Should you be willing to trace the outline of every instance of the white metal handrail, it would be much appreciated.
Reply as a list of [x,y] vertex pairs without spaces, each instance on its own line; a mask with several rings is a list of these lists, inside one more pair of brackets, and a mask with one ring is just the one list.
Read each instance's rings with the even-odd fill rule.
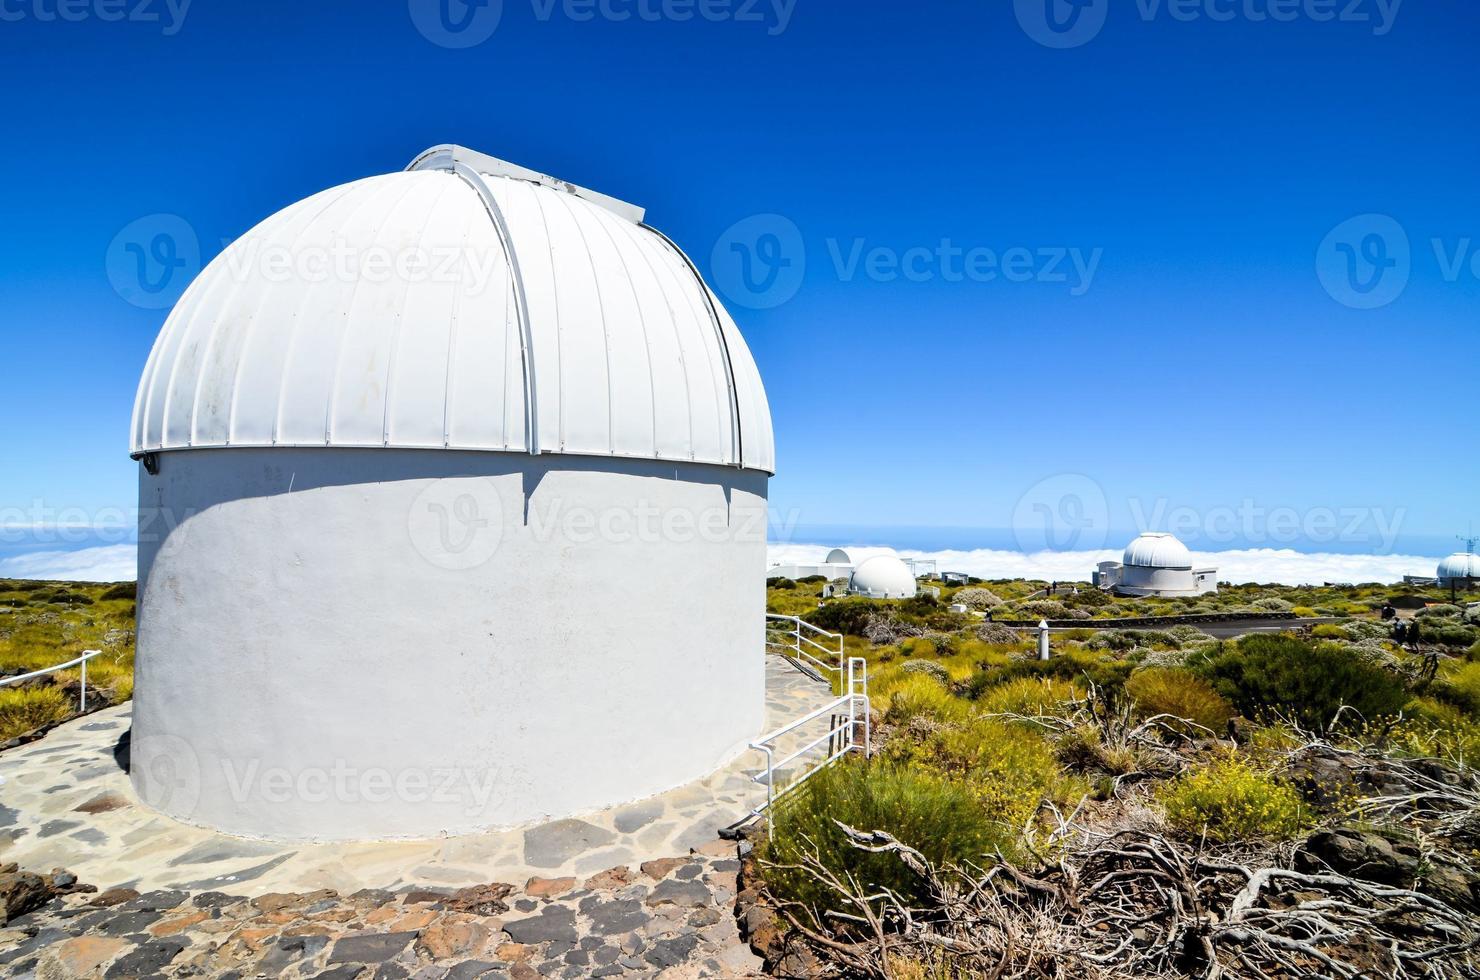
[[[766,617],[769,622],[790,623],[790,629],[778,631],[789,639],[791,651],[796,659],[803,660],[841,677],[846,659],[843,635],[829,632],[798,617],[767,613]],[[837,660],[836,664],[830,663],[818,656],[820,654],[829,660],[835,656]],[[829,645],[825,645],[813,636],[822,637]],[[836,650],[830,647],[835,640]]]
[[81,669],[81,679],[80,702],[79,711],[86,711],[87,662],[103,652],[99,650],[84,651],[81,656],[65,663],[20,675],[7,677],[0,677],[0,687],[33,679],[52,673],[80,665]]
[[[765,758],[765,768],[751,779],[767,787],[766,801],[752,810],[752,815],[757,816],[771,808],[778,797],[796,788],[818,772],[850,751],[862,751],[867,758],[871,753],[871,729],[867,688],[867,661],[859,656],[846,659],[846,692],[840,697],[765,735],[750,744],[750,748],[762,753]],[[780,739],[823,717],[830,717],[828,730],[777,761]],[[827,755],[814,766],[779,789],[776,785],[777,772],[820,747],[827,743]],[[859,744],[858,731],[861,726],[863,743]]]

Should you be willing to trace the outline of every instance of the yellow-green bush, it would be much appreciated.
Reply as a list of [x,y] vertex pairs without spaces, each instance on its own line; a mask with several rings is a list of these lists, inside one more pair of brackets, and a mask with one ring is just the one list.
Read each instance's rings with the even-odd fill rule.
[[1126,690],[1146,717],[1159,714],[1168,714],[1191,721],[1217,733],[1222,733],[1235,713],[1231,704],[1206,681],[1189,671],[1176,668],[1150,667],[1135,671],[1127,681]]
[[72,714],[76,706],[72,699],[60,688],[55,686],[26,688],[8,687],[0,688],[0,740],[7,739],[29,732],[45,725],[64,720]]
[[1430,698],[1419,698],[1409,705],[1406,717],[1396,725],[1369,725],[1368,736],[1384,736],[1398,752],[1410,756],[1445,759],[1470,768],[1480,765],[1480,723],[1459,708]]
[[1335,624],[1320,624],[1312,628],[1311,632],[1312,638],[1343,640],[1350,639],[1347,631]]
[[798,862],[803,854],[814,855],[835,874],[853,876],[868,892],[886,886],[917,908],[933,900],[925,883],[894,854],[865,852],[850,845],[834,821],[862,831],[883,830],[938,864],[980,863],[1000,846],[1010,846],[1011,835],[988,818],[966,785],[928,772],[875,762],[841,762],[820,771],[781,804],[771,818],[769,835],[758,847],[761,871],[772,891],[782,900],[798,903],[799,914],[820,914],[838,906],[838,896],[806,874],[783,867]]
[[921,637],[915,637],[904,640],[900,645],[900,650],[905,657],[935,657],[938,653],[936,644],[932,640]]
[[1296,836],[1308,822],[1307,809],[1298,791],[1290,785],[1258,769],[1239,756],[1229,756],[1180,778],[1162,791],[1161,800],[1171,825],[1187,835],[1222,842],[1251,838],[1279,840]]
[[939,720],[962,717],[966,714],[967,705],[953,696],[941,682],[928,674],[908,673],[901,670],[881,679],[883,683],[873,685],[871,689],[872,701],[881,710],[885,722],[892,725],[905,725],[915,718],[924,717]]
[[1052,713],[1068,702],[1081,698],[1085,695],[1085,690],[1075,682],[1053,677],[1019,677],[987,689],[979,698],[980,711],[990,714],[1018,714],[1034,716]]
[[931,772],[966,784],[989,818],[1016,832],[1032,818],[1043,799],[1051,794],[1060,777],[1053,751],[1043,737],[1027,728],[978,717],[938,728],[917,741],[899,737],[889,742],[885,757],[900,765]]

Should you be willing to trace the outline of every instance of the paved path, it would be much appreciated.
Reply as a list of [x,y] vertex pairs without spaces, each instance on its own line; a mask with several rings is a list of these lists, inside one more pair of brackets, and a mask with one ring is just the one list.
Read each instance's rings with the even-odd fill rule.
[[1253,619],[1224,623],[1193,624],[1200,630],[1218,639],[1230,639],[1253,633],[1277,633],[1296,628],[1304,628],[1322,624],[1344,622],[1339,618],[1303,618],[1298,620],[1284,619]]
[[[242,896],[333,889],[345,895],[363,888],[394,890],[412,887],[463,887],[492,881],[521,882],[534,876],[583,878],[608,869],[691,852],[716,840],[718,830],[737,821],[764,798],[764,789],[751,780],[761,757],[752,751],[708,778],[655,797],[600,812],[524,828],[424,841],[361,843],[286,844],[237,838],[180,823],[137,804],[121,760],[131,709],[124,704],[62,726],[40,740],[0,755],[0,861],[43,872],[61,866],[100,888],[214,890]],[[828,690],[776,657],[767,657],[768,729],[777,727],[831,700]],[[794,745],[826,728],[825,720],[791,741]]]

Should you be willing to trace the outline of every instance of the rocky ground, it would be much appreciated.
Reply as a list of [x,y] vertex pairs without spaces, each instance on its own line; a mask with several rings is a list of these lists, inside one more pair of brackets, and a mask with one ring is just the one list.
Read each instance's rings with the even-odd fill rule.
[[65,873],[31,875],[10,865],[0,869],[0,901],[10,918],[0,929],[0,974],[44,980],[67,978],[285,977],[377,980],[506,977],[534,980],[539,977],[745,977],[758,975],[762,964],[739,934],[734,908],[741,854],[734,843],[716,840],[684,857],[647,861],[638,868],[616,867],[585,878],[532,878],[521,885],[493,883],[458,889],[361,890],[345,896],[330,890],[237,897],[217,892],[111,890],[99,893]]

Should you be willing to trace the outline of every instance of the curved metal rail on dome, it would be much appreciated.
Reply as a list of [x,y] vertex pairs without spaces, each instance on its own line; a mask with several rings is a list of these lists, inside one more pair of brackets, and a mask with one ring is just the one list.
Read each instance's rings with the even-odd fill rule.
[[82,655],[70,661],[24,674],[0,678],[0,687],[20,683],[73,667],[80,665],[81,670],[80,685],[80,697],[79,712],[86,711],[87,662],[102,653],[101,649],[84,651]]
[[538,404],[532,331],[524,282],[510,231],[501,208],[478,170],[468,165],[458,154],[460,147],[442,146],[427,150],[409,165],[406,170],[437,170],[451,173],[468,185],[480,199],[493,225],[505,254],[514,295],[515,313],[519,326],[521,365],[524,377],[526,436],[528,454],[538,456],[541,452],[538,419]]

